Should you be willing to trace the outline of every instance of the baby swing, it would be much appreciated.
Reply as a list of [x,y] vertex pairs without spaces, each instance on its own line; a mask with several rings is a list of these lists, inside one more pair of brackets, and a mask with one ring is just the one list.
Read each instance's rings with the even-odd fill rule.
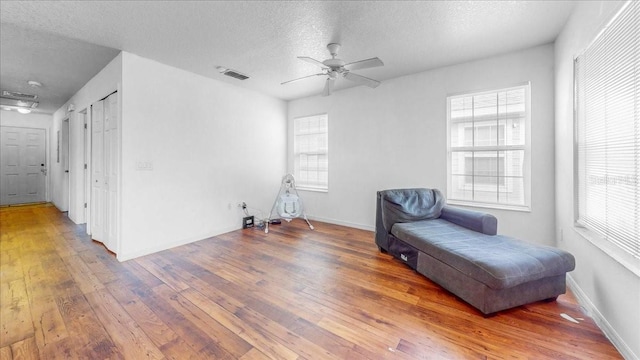
[[265,229],[265,233],[268,233],[270,220],[274,210],[277,210],[277,214],[289,223],[292,219],[302,217],[307,223],[312,231],[314,228],[308,220],[303,208],[302,201],[298,195],[295,184],[295,180],[292,174],[287,174],[282,178],[281,187],[277,196],[266,223]]

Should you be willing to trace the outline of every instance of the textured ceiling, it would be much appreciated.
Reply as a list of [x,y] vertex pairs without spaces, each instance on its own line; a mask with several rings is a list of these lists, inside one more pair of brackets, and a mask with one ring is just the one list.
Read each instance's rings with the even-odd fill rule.
[[[0,89],[38,95],[39,105],[34,112],[47,113],[53,113],[117,55],[119,50],[96,45],[52,34],[20,28],[3,22],[0,26]],[[32,88],[27,84],[27,80],[36,80],[43,85],[39,88]]]
[[[563,27],[576,2],[569,1],[193,1],[1,1],[0,6],[0,20],[2,24],[2,84],[4,90],[5,76],[42,75],[59,67],[68,78],[81,78],[87,74],[70,75],[65,71],[84,68],[77,63],[90,63],[102,66],[115,55],[106,48],[123,50],[208,77],[245,87],[286,100],[319,94],[324,84],[323,76],[284,85],[280,82],[320,72],[317,66],[298,60],[296,56],[308,56],[321,61],[329,57],[326,44],[337,41],[343,45],[338,57],[349,62],[378,56],[385,63],[384,67],[355,71],[359,74],[383,81],[387,79],[552,42]],[[249,80],[241,81],[218,74],[215,66],[230,68],[250,76]],[[26,42],[22,49],[19,28],[23,28],[22,33],[44,33],[40,41]],[[60,63],[44,64],[40,61],[24,61],[40,51]],[[336,85],[337,90],[354,84],[342,78]],[[55,102],[71,94],[61,92]],[[11,54],[5,55],[5,42],[10,49]],[[70,79],[51,79],[62,84]],[[68,64],[64,56],[74,60]]]

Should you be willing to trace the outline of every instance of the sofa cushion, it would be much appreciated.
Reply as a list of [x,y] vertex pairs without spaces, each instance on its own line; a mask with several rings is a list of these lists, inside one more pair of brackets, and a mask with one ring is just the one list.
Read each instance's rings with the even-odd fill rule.
[[473,231],[441,219],[433,219],[407,223],[396,223],[392,228],[392,234],[410,245],[493,289],[501,289],[508,288],[530,281],[563,274],[574,269],[575,263],[574,257],[567,252],[551,247],[532,244],[500,235],[487,235]]
[[387,190],[381,192],[382,212],[382,219],[385,229],[389,232],[395,223],[411,222],[421,220],[438,218],[445,204],[445,200],[441,192],[436,189],[421,189],[407,189]]

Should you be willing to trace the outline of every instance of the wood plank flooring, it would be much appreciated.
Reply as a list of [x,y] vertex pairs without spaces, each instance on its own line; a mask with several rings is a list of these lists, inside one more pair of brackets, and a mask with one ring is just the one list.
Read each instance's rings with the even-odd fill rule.
[[[571,294],[560,296],[557,302],[540,302],[502,312],[491,318],[485,318],[473,308],[388,255],[377,252],[372,232],[316,222],[313,232],[300,220],[271,227],[269,235],[257,229],[241,230],[121,263],[101,245],[84,234],[84,227],[75,225],[52,205],[0,208],[0,262],[1,268],[0,359],[76,358],[83,359],[473,359],[620,359],[620,355],[590,318],[584,315]],[[561,312],[581,320],[578,324],[562,319]]]

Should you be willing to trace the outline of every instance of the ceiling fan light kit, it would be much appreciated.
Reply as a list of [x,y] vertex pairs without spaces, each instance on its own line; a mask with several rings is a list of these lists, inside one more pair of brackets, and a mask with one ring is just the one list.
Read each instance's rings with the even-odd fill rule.
[[321,67],[322,72],[283,82],[282,85],[317,76],[327,76],[322,94],[323,96],[327,96],[331,94],[335,80],[340,77],[354,82],[359,85],[363,85],[374,88],[380,85],[380,81],[368,78],[351,72],[353,70],[370,68],[385,65],[378,57],[348,63],[338,58],[337,58],[341,45],[337,43],[331,43],[326,46],[332,58],[321,61],[308,57],[301,56],[297,58]]

